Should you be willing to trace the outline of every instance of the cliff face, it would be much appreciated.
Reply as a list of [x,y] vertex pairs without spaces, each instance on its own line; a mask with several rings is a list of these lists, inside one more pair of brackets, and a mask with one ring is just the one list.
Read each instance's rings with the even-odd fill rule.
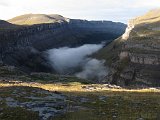
[[125,52],[121,52],[120,55],[120,59],[122,60],[126,58],[129,58],[132,63],[135,63],[147,65],[160,65],[160,55],[158,54],[150,54],[152,53],[148,54],[137,53]]
[[[102,59],[103,58],[112,61],[112,63],[108,63],[111,69],[108,78],[112,84],[113,83],[118,84],[124,86],[160,86],[160,33],[160,28],[159,30],[160,22],[160,10],[156,9],[149,12],[143,16],[134,19],[129,21],[129,23],[125,33],[118,39],[113,42],[105,48],[104,48],[95,56]],[[101,57],[101,54],[103,54],[105,53],[107,57]]]
[[123,23],[116,23],[108,21],[95,21],[77,20],[65,18],[63,16],[57,15],[30,14],[26,14],[28,15],[19,16],[15,18],[8,20],[9,22],[4,21],[0,23],[1,28],[0,35],[0,61],[6,64],[13,65],[21,67],[24,71],[51,71],[50,66],[45,59],[43,52],[48,49],[60,47],[65,46],[71,46],[69,47],[79,46],[84,44],[95,43],[101,43],[102,41],[109,42],[121,35],[124,31],[126,27]]

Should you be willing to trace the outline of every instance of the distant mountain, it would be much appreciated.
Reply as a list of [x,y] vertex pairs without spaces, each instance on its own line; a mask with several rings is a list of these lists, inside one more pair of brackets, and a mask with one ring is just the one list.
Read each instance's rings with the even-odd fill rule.
[[27,25],[40,24],[47,23],[51,23],[60,22],[58,23],[64,22],[68,22],[66,21],[70,20],[60,15],[56,14],[52,14],[48,15],[44,14],[26,14],[24,15],[18,16],[9,20],[8,21],[8,22],[20,25]]
[[125,32],[126,25],[122,23],[117,23],[110,21],[91,21],[83,20],[69,19],[59,15],[53,14],[55,15],[33,14],[28,14],[20,16],[11,19],[7,21],[0,22],[0,26],[2,26],[0,32],[0,61],[3,61],[4,64],[13,65],[19,67],[25,71],[29,72],[32,71],[42,71],[46,72],[51,71],[50,65],[49,65],[44,57],[43,52],[47,50],[52,48],[56,48],[66,46],[72,47],[79,46],[85,44],[98,44],[104,41],[108,43],[120,36]]
[[95,56],[96,57],[100,59],[106,59],[107,63],[106,64],[110,66],[110,73],[108,76],[109,82],[120,85],[125,86],[160,86],[160,33],[160,9],[154,9],[156,10],[152,10],[143,16],[130,20],[127,28],[125,34],[124,32],[123,36],[117,39],[107,46],[98,52]]

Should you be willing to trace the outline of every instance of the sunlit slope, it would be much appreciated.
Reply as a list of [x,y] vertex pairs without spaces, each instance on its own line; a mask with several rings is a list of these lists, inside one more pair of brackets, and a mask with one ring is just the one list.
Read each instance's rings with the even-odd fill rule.
[[7,21],[14,24],[23,25],[31,25],[36,24],[49,23],[53,23],[57,22],[61,23],[62,22],[67,21],[67,18],[64,18],[63,16],[56,14],[52,14],[48,15],[44,14],[27,14],[19,16],[18,16]]
[[137,25],[135,24],[140,24],[144,23],[147,24],[151,23],[158,22],[160,21],[160,9],[154,9],[150,11],[145,14],[146,15],[140,16],[130,21],[134,22],[133,23],[133,24]]

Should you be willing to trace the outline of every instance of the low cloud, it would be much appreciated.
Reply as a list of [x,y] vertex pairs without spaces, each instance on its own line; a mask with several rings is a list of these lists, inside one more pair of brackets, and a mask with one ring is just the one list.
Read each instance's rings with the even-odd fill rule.
[[68,74],[75,74],[75,76],[82,78],[88,79],[92,79],[94,78],[98,79],[102,78],[107,74],[107,70],[103,63],[106,61],[101,61],[91,58],[87,57],[90,55],[96,52],[103,47],[103,44],[87,44],[82,46],[74,48],[65,47],[53,49],[51,49],[47,51],[49,60],[52,66],[57,72],[57,73],[65,75]]
[[90,79],[97,80],[99,81],[104,79],[108,72],[108,70],[104,65],[105,61],[103,60],[92,59],[90,58],[83,67],[83,70],[81,72],[77,73],[76,74],[77,77],[85,79]]

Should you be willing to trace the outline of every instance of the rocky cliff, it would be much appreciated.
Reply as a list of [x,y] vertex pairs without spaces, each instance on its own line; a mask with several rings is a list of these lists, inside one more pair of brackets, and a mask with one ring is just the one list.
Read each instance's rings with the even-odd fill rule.
[[19,16],[12,19],[8,20],[8,22],[4,21],[0,21],[0,61],[6,64],[18,66],[19,67],[26,71],[51,71],[50,66],[45,59],[43,52],[48,49],[60,47],[65,46],[69,46],[71,47],[78,46],[89,43],[101,43],[103,40],[107,43],[118,37],[123,34],[126,27],[126,25],[121,23],[116,23],[109,21],[93,21],[79,20],[69,19],[59,15],[29,14],[25,15]]
[[160,9],[156,9],[156,10],[149,11],[148,13],[143,16],[130,20],[127,28],[125,33],[121,37],[114,41],[109,45],[101,50],[99,52],[96,56],[98,58],[102,59],[106,59],[107,63],[110,67],[110,73],[108,76],[108,82],[125,86],[160,86],[160,33]]

